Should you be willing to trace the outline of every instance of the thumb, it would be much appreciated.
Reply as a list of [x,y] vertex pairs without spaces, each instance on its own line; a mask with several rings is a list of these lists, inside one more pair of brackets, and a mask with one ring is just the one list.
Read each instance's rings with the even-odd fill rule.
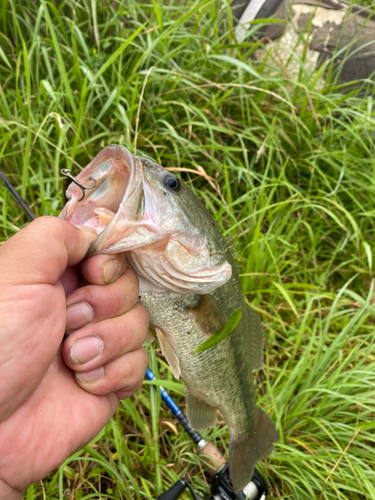
[[94,229],[82,226],[77,227],[64,220],[53,217],[40,217],[32,222],[25,228],[11,238],[0,247],[0,284],[55,284],[59,279],[67,267],[76,264],[82,260],[86,254],[91,243],[96,239],[97,235]]

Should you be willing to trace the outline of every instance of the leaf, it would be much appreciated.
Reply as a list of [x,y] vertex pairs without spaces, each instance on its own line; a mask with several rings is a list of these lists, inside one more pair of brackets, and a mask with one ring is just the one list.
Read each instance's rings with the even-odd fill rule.
[[101,67],[100,69],[92,79],[90,83],[90,86],[108,69],[121,54],[125,49],[137,36],[143,29],[147,23],[142,24],[137,30],[128,37],[117,50],[112,53],[111,55]]
[[221,60],[221,61],[229,63],[229,64],[237,67],[250,74],[258,79],[260,79],[261,75],[254,69],[253,70],[254,66],[244,62],[240,61],[234,57],[232,57],[225,55],[211,55],[210,58],[215,59]]
[[143,380],[143,384],[146,385],[162,386],[163,387],[169,391],[171,391],[184,395],[185,393],[185,387],[183,383],[173,382],[175,381],[161,380],[156,379],[154,380]]
[[368,263],[370,271],[372,271],[372,255],[371,246],[366,242],[363,243],[363,244],[366,254],[368,261]]
[[273,282],[274,286],[279,290],[297,318],[298,318],[298,313],[294,303],[290,295],[286,289],[281,284],[274,281]]
[[195,354],[204,351],[211,348],[215,346],[221,342],[231,333],[232,333],[239,323],[242,316],[242,312],[240,308],[238,308],[229,315],[227,323],[224,327],[219,329],[213,334],[191,354]]

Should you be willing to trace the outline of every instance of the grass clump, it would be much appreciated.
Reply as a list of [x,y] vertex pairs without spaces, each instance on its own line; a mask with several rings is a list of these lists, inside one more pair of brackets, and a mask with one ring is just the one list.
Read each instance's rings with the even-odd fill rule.
[[[282,439],[271,457],[259,467],[269,483],[272,498],[347,500],[375,498],[374,407],[375,385],[373,279],[375,192],[374,95],[370,81],[344,95],[342,87],[328,83],[316,90],[324,68],[313,74],[306,71],[301,58],[298,79],[289,79],[270,52],[261,62],[250,59],[260,45],[249,38],[237,45],[231,29],[224,33],[219,29],[221,16],[231,17],[226,2],[199,1],[145,2],[46,2],[8,0],[0,6],[0,163],[4,170],[37,215],[57,215],[60,209],[60,168],[69,168],[76,172],[106,145],[117,142],[180,173],[211,210],[225,235],[234,237],[244,292],[250,304],[260,313],[266,331],[265,368],[256,375],[259,405],[275,420]],[[191,441],[161,405],[158,393],[147,385],[131,399],[121,402],[115,417],[96,439],[40,484],[28,488],[27,499],[155,498],[181,476],[187,477],[201,494],[208,491],[206,481]],[[0,239],[8,239],[28,220],[0,183]],[[150,349],[150,366],[183,407],[183,385],[175,383],[163,359]],[[228,435],[224,424],[203,434],[228,453]]]

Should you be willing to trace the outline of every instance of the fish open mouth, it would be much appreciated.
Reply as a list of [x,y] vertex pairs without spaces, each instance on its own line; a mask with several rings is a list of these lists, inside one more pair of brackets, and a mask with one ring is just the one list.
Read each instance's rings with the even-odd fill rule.
[[[106,240],[106,246],[110,246],[117,234],[136,225],[138,221],[142,218],[144,205],[144,197],[142,183],[142,168],[137,158],[132,155],[126,148],[118,145],[105,147],[75,179],[84,187],[89,185],[82,200],[82,190],[78,185],[71,183],[66,193],[68,201],[59,217],[64,219],[75,225],[83,225],[94,228],[101,237],[101,241]],[[90,253],[99,253],[99,241],[95,241]],[[110,240],[101,233],[112,233]],[[95,187],[91,188],[94,181]]]

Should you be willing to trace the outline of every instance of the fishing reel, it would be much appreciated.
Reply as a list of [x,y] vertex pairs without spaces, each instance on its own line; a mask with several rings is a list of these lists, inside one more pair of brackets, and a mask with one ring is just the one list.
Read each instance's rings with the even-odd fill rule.
[[223,468],[218,471],[213,478],[211,488],[211,493],[210,500],[265,500],[268,493],[266,485],[262,477],[255,468],[254,473],[250,482],[243,490],[236,494],[233,489],[229,476],[229,464],[226,464]]
[[[204,500],[265,500],[268,491],[265,483],[261,475],[255,470],[251,481],[243,490],[236,494],[233,489],[229,476],[229,464],[225,464],[213,477],[211,487],[211,493],[208,497],[206,494]],[[158,497],[158,500],[177,500],[187,487],[188,488],[194,500],[202,500],[201,496],[198,496],[193,488],[187,480],[181,479],[174,484],[169,490]]]

